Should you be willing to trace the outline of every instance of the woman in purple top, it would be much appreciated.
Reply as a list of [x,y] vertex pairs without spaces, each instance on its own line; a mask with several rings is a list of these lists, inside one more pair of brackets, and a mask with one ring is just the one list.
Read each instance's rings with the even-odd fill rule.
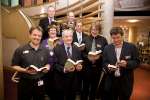
[[54,87],[53,80],[54,74],[53,65],[56,61],[57,60],[53,51],[54,46],[58,44],[62,44],[62,40],[60,40],[57,36],[57,26],[55,25],[50,25],[48,28],[48,30],[49,38],[46,39],[42,41],[42,45],[48,49],[49,51],[49,64],[51,65],[51,69],[48,73],[48,74],[45,75],[45,90],[47,95],[49,96],[50,100],[54,100],[54,94],[55,96]]

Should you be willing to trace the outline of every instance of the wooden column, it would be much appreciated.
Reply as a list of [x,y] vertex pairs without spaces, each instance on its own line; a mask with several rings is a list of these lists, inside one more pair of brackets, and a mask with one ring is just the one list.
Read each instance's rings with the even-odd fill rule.
[[[2,28],[1,21],[1,13],[0,15],[0,100],[4,100],[4,90],[3,77],[3,69],[2,56],[2,30],[1,26]],[[1,12],[1,4],[0,6],[0,14]]]

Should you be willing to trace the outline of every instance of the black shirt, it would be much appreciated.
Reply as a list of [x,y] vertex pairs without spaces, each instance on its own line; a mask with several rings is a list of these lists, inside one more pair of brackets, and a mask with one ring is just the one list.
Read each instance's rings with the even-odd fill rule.
[[[16,49],[16,50],[13,56],[12,61],[12,66],[21,66],[23,68],[29,67],[31,65],[37,66],[38,68],[43,67],[47,64],[48,64],[48,61],[49,53],[47,49],[41,46],[38,46],[40,47],[36,50],[29,45],[31,44],[27,44],[25,45],[20,47]],[[34,75],[23,73],[21,73],[19,74],[21,78],[37,79],[42,77],[45,74],[42,72],[38,72],[38,73]]]

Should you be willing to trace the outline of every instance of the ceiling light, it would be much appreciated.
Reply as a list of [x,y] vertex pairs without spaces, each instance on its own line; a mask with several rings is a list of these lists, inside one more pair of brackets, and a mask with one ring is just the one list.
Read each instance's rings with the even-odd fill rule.
[[133,19],[131,19],[129,20],[126,21],[130,23],[135,23],[140,21],[141,20]]

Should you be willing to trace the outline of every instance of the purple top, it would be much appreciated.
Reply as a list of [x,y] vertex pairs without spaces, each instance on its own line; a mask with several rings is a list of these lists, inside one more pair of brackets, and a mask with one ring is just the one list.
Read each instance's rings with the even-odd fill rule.
[[[49,50],[49,56],[48,63],[52,66],[56,61],[57,60],[55,55],[53,51],[53,48],[48,45],[48,40],[49,38],[46,39],[42,41],[42,46],[43,46]],[[61,44],[59,45],[63,44],[63,41],[62,40],[59,40],[58,44]]]

